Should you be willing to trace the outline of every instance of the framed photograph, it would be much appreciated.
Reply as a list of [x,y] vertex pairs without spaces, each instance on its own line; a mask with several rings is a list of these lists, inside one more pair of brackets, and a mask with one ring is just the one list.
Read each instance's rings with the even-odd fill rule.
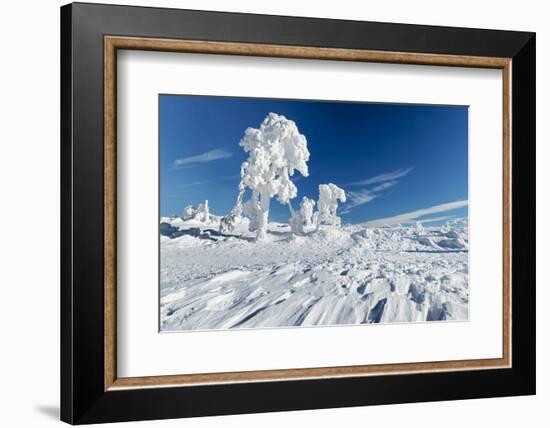
[[535,37],[534,33],[87,4],[76,3],[61,7],[61,191],[62,196],[61,369],[61,420],[75,424],[535,394]]

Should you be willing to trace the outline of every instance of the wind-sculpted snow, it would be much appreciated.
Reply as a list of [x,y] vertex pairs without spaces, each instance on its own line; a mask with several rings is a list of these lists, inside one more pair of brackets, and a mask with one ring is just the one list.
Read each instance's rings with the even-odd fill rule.
[[269,223],[265,240],[256,242],[254,233],[248,231],[247,220],[237,222],[231,233],[219,233],[219,218],[211,215],[208,222],[170,218],[161,218],[160,322],[162,331],[182,330],[309,326],[349,324],[459,320],[468,320],[468,228],[416,228],[410,227],[370,228],[360,225],[345,225],[340,228],[325,226],[304,236],[295,236],[287,224]]

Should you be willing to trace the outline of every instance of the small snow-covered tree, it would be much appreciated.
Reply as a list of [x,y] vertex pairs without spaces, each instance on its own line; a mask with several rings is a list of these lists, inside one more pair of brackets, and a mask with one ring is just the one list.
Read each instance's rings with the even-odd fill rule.
[[452,230],[451,226],[448,220],[447,222],[446,220],[445,224],[441,225],[440,230],[440,232],[444,234],[447,233]]
[[311,227],[313,224],[313,212],[315,204],[315,201],[304,196],[300,205],[300,213],[305,227]]
[[234,230],[236,221],[236,217],[234,214],[230,213],[230,214],[224,216],[220,219],[219,232],[223,234],[231,232]]
[[293,212],[290,221],[290,226],[292,231],[297,234],[302,234],[305,232],[305,228],[310,228],[313,224],[313,209],[316,202],[306,197],[303,197],[301,202],[299,211]]
[[[303,176],[308,177],[307,162],[310,156],[305,136],[300,133],[295,122],[275,113],[269,113],[258,129],[252,128],[247,128],[244,135],[239,144],[248,155],[248,159],[241,165],[241,178],[237,203],[232,213],[237,216],[242,213],[250,219],[249,230],[257,232],[257,238],[262,239],[266,236],[270,203],[271,198],[275,196],[280,203],[288,205],[292,215],[294,213],[289,201],[297,196],[297,189],[291,179],[297,169]],[[251,199],[243,204],[243,195],[248,188],[252,191]]]
[[289,221],[289,225],[293,233],[299,235],[303,234],[304,232],[303,224],[300,213],[299,211],[293,211],[291,215],[291,217]]
[[[226,215],[221,218],[220,223],[219,229],[220,233],[225,233],[232,232],[234,229],[236,224],[241,218],[243,211],[243,205],[242,201],[244,194],[245,188],[241,180],[239,184],[239,192],[236,205],[231,211],[230,213]],[[241,177],[243,173],[242,166],[241,167]]]
[[246,202],[242,206],[242,212],[249,220],[249,230],[253,232],[258,231],[259,227],[260,219],[260,215],[262,210],[257,192],[253,192],[251,198]]
[[196,216],[200,222],[208,222],[210,218],[209,211],[208,200],[205,200],[205,202],[198,205],[197,212]]
[[191,205],[189,205],[185,207],[182,214],[182,219],[185,220],[189,220],[194,218],[197,212],[197,210]]
[[319,191],[318,210],[315,214],[315,221],[317,225],[322,224],[327,224],[337,226],[341,224],[341,219],[336,214],[338,206],[338,201],[342,202],[346,202],[346,198],[344,190],[332,183],[324,184],[319,185]]

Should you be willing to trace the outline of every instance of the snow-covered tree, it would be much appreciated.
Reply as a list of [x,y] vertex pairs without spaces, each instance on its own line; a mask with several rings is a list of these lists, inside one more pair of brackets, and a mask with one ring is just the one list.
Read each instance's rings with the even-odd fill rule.
[[306,197],[303,197],[301,202],[299,211],[295,211],[292,215],[290,221],[290,226],[292,231],[297,234],[303,234],[305,230],[313,225],[313,209],[316,202]]
[[208,222],[210,218],[208,202],[208,200],[205,200],[205,202],[198,205],[197,212],[196,216],[200,222]]
[[199,204],[197,208],[196,208],[191,205],[186,206],[183,211],[182,216],[182,220],[190,220],[194,219],[198,220],[202,222],[208,222],[210,218],[208,200],[205,200],[204,203]]
[[234,230],[235,226],[237,220],[235,215],[231,213],[224,216],[220,219],[219,232],[223,234],[231,232]]
[[242,212],[249,220],[249,227],[248,225],[250,231],[258,231],[260,222],[260,218],[262,210],[259,200],[260,199],[256,197],[258,193],[253,192],[251,198],[242,205]]
[[313,224],[313,210],[315,205],[315,201],[304,196],[300,205],[300,211],[301,217],[305,227],[311,227]]
[[341,224],[341,219],[336,214],[338,206],[338,201],[342,202],[346,202],[346,198],[344,190],[332,183],[324,184],[319,185],[319,191],[318,210],[315,214],[315,222],[317,225],[322,224],[327,224],[337,226]]
[[[230,213],[226,215],[221,218],[220,223],[219,229],[220,233],[226,233],[231,232],[235,229],[235,224],[240,220],[243,212],[243,205],[242,201],[244,194],[245,188],[241,180],[239,184],[239,192],[236,205],[235,206]],[[242,165],[241,168],[241,177],[243,173]]]
[[185,220],[189,220],[194,218],[197,212],[197,210],[191,205],[189,205],[185,207],[182,214],[182,219]]
[[[297,196],[297,189],[290,177],[294,175],[296,170],[306,177],[308,176],[307,162],[310,156],[305,136],[300,133],[295,122],[275,113],[269,113],[258,129],[252,128],[247,128],[244,135],[239,144],[248,155],[248,159],[241,165],[241,181],[239,187],[239,194],[236,205],[232,212],[237,217],[242,213],[250,219],[249,230],[257,232],[257,238],[262,239],[266,236],[270,203],[271,197],[277,197],[278,202],[288,205],[292,215],[293,211],[289,201]],[[243,195],[248,188],[252,192],[250,200],[243,204]]]
[[446,220],[445,224],[441,225],[440,230],[440,232],[444,234],[447,233],[452,230],[451,226],[448,220],[447,222]]

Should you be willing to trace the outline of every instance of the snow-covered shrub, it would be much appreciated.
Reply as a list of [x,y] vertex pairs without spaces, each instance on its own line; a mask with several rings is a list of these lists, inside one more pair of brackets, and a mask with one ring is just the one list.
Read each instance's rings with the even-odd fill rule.
[[447,232],[451,231],[451,227],[448,221],[444,223],[446,224],[441,225],[440,230],[440,231],[442,234],[446,234]]
[[315,205],[315,201],[304,196],[300,205],[300,212],[302,219],[304,223],[304,226],[309,227],[313,225],[313,210]]
[[208,200],[205,200],[205,202],[200,204],[195,208],[191,205],[186,206],[183,211],[182,216],[182,220],[191,220],[195,219],[204,222],[208,222],[210,218],[208,203]]
[[205,202],[198,205],[196,217],[199,221],[204,222],[208,222],[210,218],[208,202],[208,200],[205,200]]
[[293,233],[299,235],[304,233],[304,231],[302,219],[299,211],[293,211],[291,217],[289,221],[289,225]]
[[182,214],[182,219],[185,220],[189,220],[194,218],[197,213],[197,210],[191,205],[189,205],[185,207]]
[[231,213],[225,216],[224,216],[220,219],[219,232],[223,234],[228,233],[233,231],[235,227],[236,221],[237,220],[235,214]]
[[251,198],[246,202],[242,206],[242,212],[245,216],[249,218],[249,230],[253,232],[254,231],[258,231],[261,213],[261,207],[259,203],[258,192],[253,192]]
[[[257,232],[257,238],[261,239],[265,237],[267,230],[270,201],[275,195],[281,204],[288,204],[290,209],[290,200],[297,196],[297,188],[290,179],[297,169],[303,176],[308,177],[307,162],[310,156],[305,136],[300,133],[295,122],[275,113],[269,113],[261,124],[259,129],[247,128],[244,135],[239,144],[248,155],[248,159],[241,165],[241,179],[237,204],[234,210],[240,212],[250,218],[249,229]],[[251,199],[243,205],[242,200],[246,189],[252,190]]]
[[310,228],[313,224],[313,209],[316,202],[306,197],[303,197],[301,202],[299,211],[293,212],[290,221],[290,226],[292,231],[297,234],[302,234],[306,231],[305,228]]
[[336,214],[338,206],[338,201],[342,202],[346,202],[346,198],[344,190],[332,183],[324,184],[319,185],[319,191],[318,210],[315,214],[315,222],[317,225],[324,224],[339,226],[342,220]]

